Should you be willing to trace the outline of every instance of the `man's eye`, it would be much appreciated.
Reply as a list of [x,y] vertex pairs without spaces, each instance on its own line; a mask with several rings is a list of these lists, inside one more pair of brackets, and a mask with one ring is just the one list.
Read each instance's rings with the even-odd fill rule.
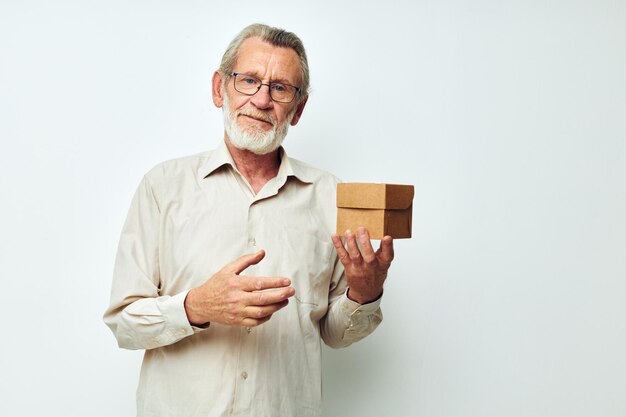
[[242,81],[247,84],[253,85],[257,83],[257,80],[253,78],[248,77],[244,77]]
[[276,83],[272,84],[272,89],[275,91],[279,92],[283,92],[287,90],[287,88],[285,85],[281,84],[274,84]]

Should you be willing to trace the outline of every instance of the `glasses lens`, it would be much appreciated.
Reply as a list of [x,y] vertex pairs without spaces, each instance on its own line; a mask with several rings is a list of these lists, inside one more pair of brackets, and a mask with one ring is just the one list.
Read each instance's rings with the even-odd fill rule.
[[261,80],[255,77],[243,74],[235,74],[234,85],[236,90],[242,93],[247,94],[255,94],[258,90],[261,84]]
[[277,83],[271,83],[270,88],[270,93],[271,97],[274,101],[281,102],[291,102],[294,97],[296,92],[296,88],[292,86],[287,84]]

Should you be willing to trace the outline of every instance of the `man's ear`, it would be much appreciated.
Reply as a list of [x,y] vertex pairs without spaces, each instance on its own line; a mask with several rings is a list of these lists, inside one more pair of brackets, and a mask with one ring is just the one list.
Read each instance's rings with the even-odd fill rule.
[[292,120],[290,124],[291,126],[295,126],[298,122],[300,119],[307,101],[308,100],[308,96],[304,96],[300,101],[297,106],[296,111]]
[[213,101],[216,107],[221,108],[223,104],[223,94],[225,93],[223,90],[223,75],[219,71],[215,71],[212,78],[212,95]]

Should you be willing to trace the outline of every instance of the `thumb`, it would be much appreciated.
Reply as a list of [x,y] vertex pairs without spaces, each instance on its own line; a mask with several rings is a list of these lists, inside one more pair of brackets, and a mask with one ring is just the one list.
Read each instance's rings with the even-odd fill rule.
[[224,270],[235,274],[239,274],[245,270],[249,266],[259,263],[265,256],[265,250],[259,250],[258,252],[251,254],[244,255],[227,265]]

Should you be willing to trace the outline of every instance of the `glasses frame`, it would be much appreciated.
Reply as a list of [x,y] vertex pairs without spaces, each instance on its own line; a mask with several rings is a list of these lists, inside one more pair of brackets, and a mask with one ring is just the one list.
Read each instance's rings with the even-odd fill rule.
[[[262,80],[255,76],[243,73],[237,72],[231,72],[227,75],[233,76],[233,86],[238,93],[243,94],[249,96],[253,96],[259,92],[262,86],[267,85],[269,90],[269,95],[272,101],[279,103],[287,104],[293,102],[296,96],[302,93],[302,88],[287,83],[281,82],[275,82],[263,83]],[[243,92],[238,90],[236,86],[236,76],[242,75],[257,79],[261,82],[260,83],[257,89],[254,93],[249,93]],[[279,84],[284,85],[295,88],[295,93],[290,101],[279,101],[273,98],[272,93],[272,84]]]

